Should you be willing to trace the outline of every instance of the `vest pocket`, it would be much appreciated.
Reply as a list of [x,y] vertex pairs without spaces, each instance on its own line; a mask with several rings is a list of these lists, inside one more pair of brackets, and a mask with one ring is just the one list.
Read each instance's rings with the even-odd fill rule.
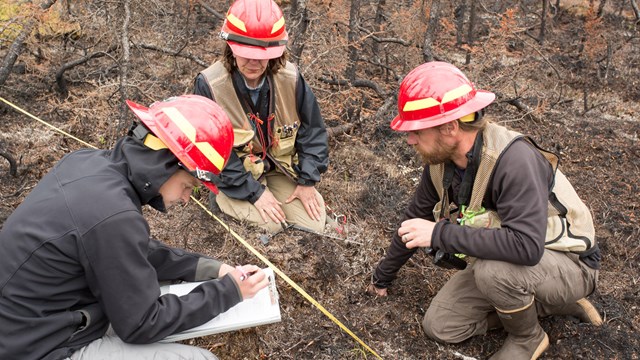
[[[295,150],[296,132],[291,135],[286,137],[281,137],[277,139],[277,143],[274,143],[271,150],[272,155],[277,159],[280,160],[280,158],[285,156],[290,157],[294,152]],[[276,130],[276,133],[280,133],[285,130],[281,128]]]
[[252,176],[255,180],[259,180],[262,176],[264,172],[265,168],[265,164],[263,160],[255,155],[249,154],[244,157],[243,161],[243,165],[246,170],[252,174]]

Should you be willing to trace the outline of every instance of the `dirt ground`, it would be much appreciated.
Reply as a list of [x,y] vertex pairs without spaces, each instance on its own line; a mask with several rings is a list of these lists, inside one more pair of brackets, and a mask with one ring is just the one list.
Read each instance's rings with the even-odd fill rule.
[[[630,34],[609,65],[610,76],[599,82],[584,80],[604,70],[601,61],[592,74],[575,54],[576,40],[567,34],[580,23],[580,15],[567,11],[556,18],[554,33],[545,47],[532,46],[526,37],[513,37],[502,54],[485,49],[473,54],[477,61],[464,68],[477,85],[497,92],[498,98],[488,110],[495,121],[532,136],[543,147],[561,153],[561,168],[592,212],[603,257],[598,290],[590,297],[606,320],[602,327],[589,326],[567,317],[551,317],[540,321],[552,342],[543,359],[640,359],[640,202],[638,198],[640,171],[640,61],[637,28],[630,27],[628,18],[611,10],[602,25],[605,34]],[[347,215],[346,240],[316,235],[290,229],[273,237],[266,246],[258,239],[260,233],[223,216],[219,217],[225,222],[384,359],[486,359],[499,348],[507,335],[500,329],[455,345],[439,344],[424,337],[420,324],[431,299],[454,272],[434,266],[428,256],[418,252],[401,271],[387,298],[375,298],[364,293],[372,270],[384,253],[421,174],[422,166],[402,134],[389,130],[389,122],[395,114],[395,105],[385,108],[381,98],[370,95],[357,98],[345,91],[320,83],[310,67],[302,71],[318,96],[329,127],[353,123],[351,131],[330,138],[331,166],[317,187],[335,213]],[[278,278],[282,322],[187,341],[208,348],[222,359],[371,359],[376,358],[283,280]],[[108,145],[117,101],[112,98],[113,90],[95,80],[80,80],[83,74],[70,73],[71,97],[61,101],[55,90],[52,76],[55,69],[54,41],[31,44],[21,59],[27,71],[15,72],[0,90],[0,95],[81,139],[101,147]],[[0,103],[0,152],[10,153],[19,163],[15,177],[9,173],[9,163],[0,157],[0,225],[54,163],[67,153],[84,146]],[[219,258],[230,264],[261,263],[258,259],[194,202],[164,215],[147,208],[145,212],[154,236],[173,245]],[[199,66],[186,60],[171,60],[170,73],[163,81],[158,97],[187,92]],[[463,66],[465,51],[439,42],[437,48],[444,58]],[[201,27],[215,27],[199,19],[194,25],[203,33],[194,33],[195,45],[186,49],[195,53],[210,41]],[[405,67],[404,73],[420,63],[420,50],[415,48]],[[534,111],[526,114],[512,100],[517,98]],[[134,67],[144,77],[149,58]],[[204,190],[194,195],[206,205],[209,193]],[[348,107],[355,102],[359,106],[356,120]],[[589,108],[584,106],[584,91],[588,88]],[[42,48],[46,62],[36,56]],[[212,55],[202,49],[202,58]],[[398,89],[391,80],[390,90]]]

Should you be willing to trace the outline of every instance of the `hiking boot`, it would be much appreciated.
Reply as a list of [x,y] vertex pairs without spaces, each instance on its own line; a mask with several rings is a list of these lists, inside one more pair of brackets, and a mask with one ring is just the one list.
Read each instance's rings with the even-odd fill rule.
[[490,358],[492,360],[537,359],[549,346],[549,340],[547,335],[538,322],[536,306],[531,305],[527,308],[513,313],[507,313],[499,311],[497,313],[504,328],[508,335],[501,349]]
[[543,304],[536,302],[536,306],[540,317],[555,315],[566,315],[575,317],[584,323],[589,323],[595,326],[599,326],[603,324],[603,321],[598,311],[592,303],[587,298],[581,298],[574,303],[557,306]]

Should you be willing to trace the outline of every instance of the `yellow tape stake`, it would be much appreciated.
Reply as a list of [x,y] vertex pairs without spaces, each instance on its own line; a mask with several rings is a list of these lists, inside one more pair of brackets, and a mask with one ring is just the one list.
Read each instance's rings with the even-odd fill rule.
[[325,315],[335,323],[345,332],[348,334],[367,350],[379,359],[382,359],[377,353],[366,344],[356,335],[351,331],[332,314],[327,310],[312,297],[265,257],[245,240],[240,236],[225,223],[210,211],[200,202],[192,196],[191,199],[203,209],[212,217],[217,221],[234,237],[257,257],[268,266],[291,286],[316,307]]
[[[264,263],[268,266],[299,293],[331,320],[339,326],[340,328],[354,339],[368,351],[379,359],[382,359],[375,351],[366,344],[356,335],[351,331],[332,314],[326,309],[278,268],[234,231],[225,223],[210,211],[200,202],[191,195],[191,199],[217,221],[234,237],[244,246]],[[42,120],[17,106],[1,97],[0,100],[22,113],[60,133],[73,139],[91,148],[97,149],[97,147],[85,142]]]

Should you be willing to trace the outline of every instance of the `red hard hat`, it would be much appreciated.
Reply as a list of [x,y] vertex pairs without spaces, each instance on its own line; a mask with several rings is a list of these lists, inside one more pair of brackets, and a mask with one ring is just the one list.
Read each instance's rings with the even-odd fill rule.
[[443,62],[429,62],[421,65],[411,71],[403,80],[400,86],[398,98],[398,115],[391,121],[391,129],[399,131],[413,131],[437,126],[460,118],[473,113],[489,105],[495,98],[495,94],[482,90],[477,90],[474,86],[458,68],[451,64]]
[[153,134],[158,137],[183,165],[188,170],[217,195],[218,189],[212,182],[211,174],[218,175],[226,164],[232,150],[234,137],[232,125],[223,109],[213,101],[205,97],[197,95],[184,95],[177,97],[173,97],[163,101],[154,103],[148,108],[128,100],[126,102],[129,107]]
[[288,38],[283,13],[279,6],[272,0],[237,0],[231,6],[228,11],[219,36],[226,40],[234,54],[244,58],[260,60],[279,58],[284,52]]

